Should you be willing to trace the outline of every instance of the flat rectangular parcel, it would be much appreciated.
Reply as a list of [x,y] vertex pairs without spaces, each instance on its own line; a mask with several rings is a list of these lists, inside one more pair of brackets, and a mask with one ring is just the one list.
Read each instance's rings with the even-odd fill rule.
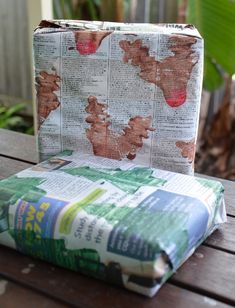
[[[156,296],[150,299],[93,278],[80,274],[22,254],[4,246],[0,246],[0,279],[1,288],[0,305],[13,307],[16,302],[16,297],[26,308],[29,304],[35,307],[45,305],[52,307],[66,307],[70,306],[81,307],[125,307],[150,308],[158,306],[163,307],[208,307],[214,305],[221,307],[230,307],[235,305],[234,281],[235,273],[235,244],[234,240],[235,224],[235,182],[221,180],[225,188],[224,196],[226,204],[228,222],[212,234],[160,289]],[[37,157],[34,137],[8,131],[0,129],[0,178],[3,179],[35,164]]]
[[156,293],[163,284],[210,234],[221,224],[226,221],[223,194],[224,188],[220,182],[141,166],[130,163],[67,150],[43,162],[0,181],[0,243],[30,255],[52,263],[126,288],[151,297]]

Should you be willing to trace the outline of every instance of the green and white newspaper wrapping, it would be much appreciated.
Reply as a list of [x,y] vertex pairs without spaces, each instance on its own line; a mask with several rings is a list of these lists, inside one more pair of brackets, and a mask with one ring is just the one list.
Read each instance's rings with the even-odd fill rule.
[[23,171],[0,182],[0,243],[30,255],[66,268],[86,274],[127,288],[151,297],[156,293],[161,286],[194,251],[196,247],[222,223],[226,221],[222,184],[215,181],[140,166],[125,162],[87,155],[82,156],[72,151],[65,151],[57,156]]

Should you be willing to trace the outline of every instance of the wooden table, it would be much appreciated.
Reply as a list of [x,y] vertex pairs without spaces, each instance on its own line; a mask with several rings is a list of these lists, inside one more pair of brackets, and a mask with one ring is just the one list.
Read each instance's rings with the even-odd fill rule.
[[[228,216],[228,222],[221,229],[216,231],[193,255],[161,289],[155,297],[150,299],[123,289],[109,285],[100,281],[52,265],[21,254],[4,246],[0,246],[0,307],[7,308],[34,307],[78,307],[103,308],[107,307],[122,308],[126,307],[131,308],[175,307],[179,308],[200,307],[224,307],[235,306],[235,182],[222,180],[225,187],[225,197]],[[0,129],[0,179],[7,177],[25,168],[32,166],[36,161],[35,138],[33,137]]]

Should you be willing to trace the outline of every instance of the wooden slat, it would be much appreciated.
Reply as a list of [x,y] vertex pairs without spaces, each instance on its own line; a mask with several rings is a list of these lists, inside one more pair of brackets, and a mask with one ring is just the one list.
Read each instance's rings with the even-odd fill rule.
[[[30,100],[32,105],[32,85],[31,80],[32,76],[31,65],[31,61],[29,53],[33,52],[29,47],[32,43],[32,36],[30,37],[28,36],[29,30],[29,25],[27,15],[27,0],[13,0],[14,9],[16,13],[17,29],[18,27],[17,34],[21,39],[18,42],[17,46],[18,58],[18,62],[19,72],[18,72],[20,87],[19,92],[20,90],[20,97]],[[31,42],[28,41],[31,37]]]
[[33,308],[63,308],[67,307],[66,305],[53,299],[47,297],[43,295],[28,288],[26,288],[10,281],[0,278],[0,307],[5,308],[11,308],[15,307],[20,308]]
[[226,180],[220,179],[216,179],[220,181],[221,181],[224,186],[225,190],[225,201],[226,209],[228,214],[231,215],[235,216],[235,182],[233,181]]
[[5,23],[7,18],[7,14],[4,8],[5,8],[5,1],[0,1],[0,47],[1,45],[0,52],[0,68],[1,66],[0,73],[0,93],[6,93],[7,85],[6,74],[7,76],[7,69],[5,61],[6,51],[6,45],[4,44],[6,39],[6,34]]
[[0,65],[1,68],[0,73],[0,89],[1,94],[6,94],[19,97],[30,100],[32,99],[31,76],[29,56],[29,46],[30,46],[28,38],[28,22],[26,4],[26,0],[1,0],[0,3]]
[[234,203],[235,197],[235,182],[223,179],[213,177],[205,175],[199,174],[194,174],[197,176],[209,179],[214,180],[220,181],[224,186],[225,190],[225,199],[226,209],[228,214],[231,215],[235,216],[235,201]]
[[217,230],[207,239],[205,243],[215,248],[223,249],[228,252],[233,253],[235,254],[235,218],[233,217],[228,217],[228,222],[222,225],[219,230]]
[[52,297],[59,299],[77,307],[96,308],[110,307],[115,308],[128,308],[132,307],[139,308],[149,308],[162,307],[160,308],[173,307],[181,308],[190,307],[207,307],[211,305],[219,307],[228,307],[220,302],[207,297],[203,295],[199,295],[170,284],[166,283],[155,297],[151,299],[142,296],[117,287],[112,286],[102,282],[71,271],[56,267],[48,263],[33,259],[8,248],[0,246],[0,272],[4,277],[30,287]]
[[197,250],[192,256],[177,272],[170,280],[180,286],[185,287],[203,294],[207,294],[211,296],[227,303],[235,306],[235,255],[231,254],[208,247],[204,246],[200,246]]
[[[2,0],[5,2],[4,9],[8,17],[5,21],[5,29],[6,33],[4,42],[6,49],[5,59],[4,59],[7,71],[7,90],[6,94],[11,94],[15,96],[19,95],[20,89],[21,79],[25,77],[22,76],[20,79],[19,72],[19,56],[18,45],[21,45],[20,40],[16,41],[16,37],[23,39],[23,37],[19,35],[18,30],[21,26],[19,24],[17,28],[15,25],[15,21],[17,25],[15,1],[13,0]],[[16,52],[18,52],[18,56],[16,56]],[[22,5],[24,5],[23,0]],[[11,47],[15,46],[15,48]]]
[[5,178],[18,172],[32,166],[32,164],[23,162],[8,158],[0,156],[0,180]]
[[12,131],[1,129],[0,130],[0,155],[6,155],[6,156],[34,163],[37,162],[36,142],[35,141],[35,137],[24,134],[18,133]]

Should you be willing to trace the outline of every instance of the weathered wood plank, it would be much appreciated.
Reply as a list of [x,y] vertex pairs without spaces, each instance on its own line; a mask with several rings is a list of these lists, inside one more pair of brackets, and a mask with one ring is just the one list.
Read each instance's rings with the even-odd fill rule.
[[6,155],[6,156],[34,163],[37,162],[36,142],[34,137],[24,134],[2,129],[0,129],[0,155]]
[[29,28],[27,12],[27,0],[14,0],[14,5],[16,13],[17,25],[18,30],[17,31],[17,36],[21,38],[18,42],[18,47],[17,49],[18,53],[19,71],[18,73],[20,85],[19,92],[21,97],[30,100],[32,105],[32,84],[31,80],[32,76],[31,67],[31,61],[29,54],[33,51],[29,47],[32,41],[29,42]]
[[235,255],[231,254],[204,246],[200,246],[197,250],[181,268],[177,272],[172,278],[171,281],[183,287],[185,286],[200,293],[207,294],[213,297],[221,300],[231,305],[235,305],[234,279],[235,275]]
[[228,217],[228,222],[222,225],[219,230],[217,230],[207,239],[205,243],[215,248],[223,249],[229,252],[234,253],[235,253],[235,218],[233,217]]
[[196,174],[196,176],[204,177],[205,178],[219,181],[224,185],[225,191],[225,201],[227,213],[231,215],[235,216],[235,182],[223,179],[213,177],[205,175],[200,174]]
[[[6,33],[5,38],[6,52],[4,61],[8,72],[7,87],[7,94],[11,94],[15,96],[20,96],[20,89],[21,79],[19,75],[19,52],[18,45],[20,45],[19,41],[23,39],[18,32],[20,25],[16,26],[17,22],[16,13],[16,4],[14,0],[6,0],[8,1],[3,0],[5,3],[5,8],[8,17],[5,22],[5,29]],[[16,37],[21,38],[16,40]]]
[[[226,209],[228,214],[231,215],[235,216],[235,182],[233,181],[226,180],[222,179],[216,179],[218,180],[224,185],[225,191],[225,201]],[[214,177],[213,179],[215,179]]]
[[0,307],[9,308],[15,307],[20,308],[32,308],[30,307],[39,308],[48,308],[46,307],[55,308],[64,308],[68,306],[60,302],[45,296],[28,288],[26,288],[10,281],[0,278]]
[[4,58],[5,60],[6,50],[6,45],[4,44],[6,39],[5,40],[6,34],[5,24],[7,17],[7,13],[5,9],[4,10],[6,2],[7,1],[0,1],[0,47],[1,45],[0,52],[0,68],[1,66],[0,73],[0,93],[5,93],[7,86],[7,80],[6,76],[7,72],[6,64]]
[[32,100],[31,75],[29,57],[28,24],[26,4],[26,0],[0,0],[0,39],[1,43],[0,60],[1,74],[0,85],[1,93],[23,98],[24,99]]
[[109,307],[116,308],[122,307],[149,308],[162,307],[160,308],[173,307],[181,308],[190,307],[208,307],[212,304],[221,307],[226,307],[228,306],[205,296],[199,295],[170,284],[166,283],[155,297],[151,299],[142,296],[117,287],[112,286],[102,282],[62,268],[55,267],[46,262],[42,262],[19,253],[6,247],[0,246],[0,273],[7,278],[39,291],[52,297],[65,301],[70,305],[74,305],[78,307],[97,308]]
[[8,158],[0,156],[0,179],[3,179],[12,175],[20,171],[30,167],[32,166],[32,164],[23,162]]

